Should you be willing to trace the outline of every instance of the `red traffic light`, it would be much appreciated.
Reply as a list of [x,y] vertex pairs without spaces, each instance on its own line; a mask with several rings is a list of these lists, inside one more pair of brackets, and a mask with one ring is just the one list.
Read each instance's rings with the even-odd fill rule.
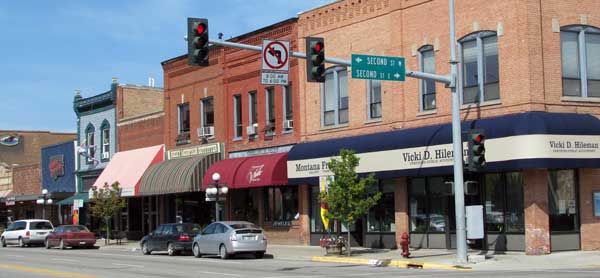
[[196,32],[198,35],[203,34],[206,29],[206,27],[203,23],[199,23],[196,28]]
[[473,136],[473,141],[478,144],[482,143],[484,141],[485,137],[484,135],[480,134],[475,134],[477,135]]
[[317,42],[316,44],[315,42],[314,48],[313,46],[314,51],[319,52],[323,49],[323,43],[319,42]]

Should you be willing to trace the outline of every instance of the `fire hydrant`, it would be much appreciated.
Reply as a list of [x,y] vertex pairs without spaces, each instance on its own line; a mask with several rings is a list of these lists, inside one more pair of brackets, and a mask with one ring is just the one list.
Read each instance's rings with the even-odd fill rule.
[[405,231],[401,236],[400,243],[402,251],[402,253],[401,253],[404,258],[408,258],[410,255],[409,249],[409,245],[410,239],[409,241],[409,236]]

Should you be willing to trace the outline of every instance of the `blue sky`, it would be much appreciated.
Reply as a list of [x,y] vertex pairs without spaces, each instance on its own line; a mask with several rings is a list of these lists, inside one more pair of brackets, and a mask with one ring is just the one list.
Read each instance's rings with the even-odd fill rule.
[[216,39],[217,33],[222,32],[225,39],[243,34],[297,15],[298,12],[305,11],[334,1],[330,0],[229,0],[209,1],[205,0],[91,1],[47,1],[21,0],[17,1],[0,1],[0,85],[0,130],[46,130],[58,132],[75,132],[76,117],[71,107],[75,89],[80,89],[84,98],[109,90],[111,77],[118,77],[120,83],[147,85],[149,77],[155,77],[156,86],[163,87],[163,77],[160,62],[186,53],[187,46],[183,38],[186,34],[186,17],[204,17],[209,19],[210,39]]

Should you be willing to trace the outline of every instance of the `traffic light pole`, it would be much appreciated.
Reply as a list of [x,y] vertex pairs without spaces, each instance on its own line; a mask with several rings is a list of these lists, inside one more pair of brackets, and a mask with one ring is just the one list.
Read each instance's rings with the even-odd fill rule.
[[[455,212],[456,218],[457,260],[457,264],[463,264],[467,263],[467,253],[465,219],[464,192],[463,163],[463,149],[461,136],[460,105],[460,96],[462,92],[462,87],[458,81],[458,63],[456,56],[455,22],[454,13],[454,0],[449,0],[450,38],[451,56],[450,63],[451,73],[448,75],[441,75],[416,71],[406,70],[406,76],[419,79],[430,80],[443,83],[451,89],[452,99],[452,131],[453,153]],[[208,41],[211,44],[248,50],[262,52],[262,47],[219,40],[215,41]],[[325,57],[325,62],[345,66],[351,66],[351,61],[337,58]],[[305,53],[294,52],[290,51],[290,56],[303,59],[307,59]]]

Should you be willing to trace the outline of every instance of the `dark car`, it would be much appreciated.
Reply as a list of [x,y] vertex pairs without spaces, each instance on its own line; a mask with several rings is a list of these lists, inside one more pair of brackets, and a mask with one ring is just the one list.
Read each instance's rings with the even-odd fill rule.
[[157,229],[141,239],[140,244],[143,255],[147,255],[154,251],[167,251],[170,256],[179,254],[183,251],[188,252],[192,250],[193,237],[200,232],[201,228],[199,225],[191,223],[177,223],[173,224],[163,224],[156,228]]
[[45,245],[47,249],[52,247],[57,246],[61,249],[68,247],[79,248],[77,247],[93,248],[96,242],[96,239],[94,233],[90,232],[85,226],[81,225],[64,225],[58,227],[53,231],[49,233],[45,240]]

